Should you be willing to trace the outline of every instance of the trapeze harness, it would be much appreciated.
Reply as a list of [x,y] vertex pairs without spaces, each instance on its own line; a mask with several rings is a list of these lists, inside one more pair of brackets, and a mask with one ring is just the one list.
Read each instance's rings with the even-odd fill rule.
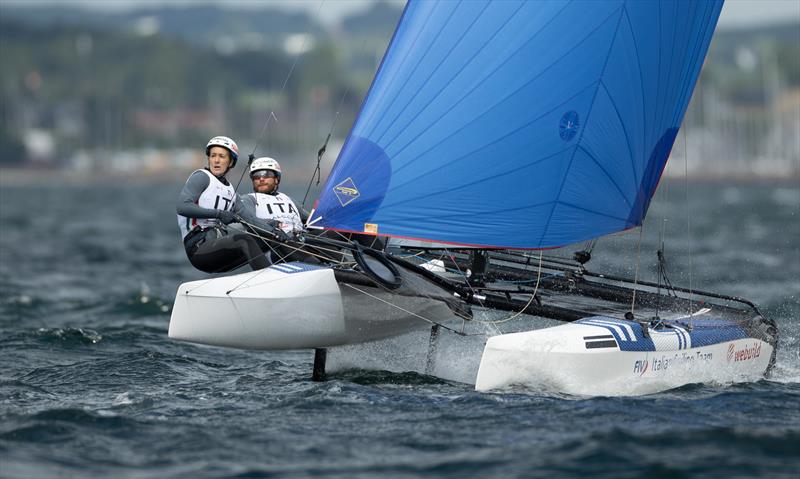
[[[270,265],[257,244],[247,233],[230,231],[218,218],[189,218],[178,214],[178,223],[187,255],[193,266],[202,271],[210,273],[229,271],[249,262],[253,269],[261,269]],[[223,182],[207,170],[197,170],[209,176],[209,184],[196,201],[197,206],[205,209],[235,211],[237,195],[233,186],[228,181]]]

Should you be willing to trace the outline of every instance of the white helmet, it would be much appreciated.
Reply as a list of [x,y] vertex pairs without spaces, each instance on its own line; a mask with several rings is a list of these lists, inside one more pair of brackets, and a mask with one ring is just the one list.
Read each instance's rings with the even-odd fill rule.
[[229,168],[231,169],[235,167],[238,157],[238,147],[236,143],[230,138],[225,136],[216,136],[210,139],[206,147],[206,156],[209,156],[210,152],[210,148],[213,146],[218,146],[226,148],[230,152],[231,156],[231,163]]
[[271,170],[277,173],[278,180],[280,180],[282,173],[280,165],[275,159],[268,157],[261,157],[256,159],[251,163],[250,168],[250,174],[252,175],[255,171],[264,170]]

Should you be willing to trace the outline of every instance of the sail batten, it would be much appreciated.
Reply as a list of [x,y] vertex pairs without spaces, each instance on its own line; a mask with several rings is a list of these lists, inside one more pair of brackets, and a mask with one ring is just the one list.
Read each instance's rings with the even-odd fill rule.
[[316,210],[319,225],[331,229],[372,233],[450,243],[513,248],[549,248],[582,241],[634,227],[643,221],[686,110],[723,1],[589,0],[541,2],[475,0],[467,2],[409,1],[359,115],[320,196]]

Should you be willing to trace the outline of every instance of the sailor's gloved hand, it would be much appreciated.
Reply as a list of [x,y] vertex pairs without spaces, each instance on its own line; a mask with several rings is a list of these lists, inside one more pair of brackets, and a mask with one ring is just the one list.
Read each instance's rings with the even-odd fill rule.
[[217,214],[216,217],[224,224],[229,224],[233,222],[237,221],[237,216],[233,213],[229,211],[225,210],[217,210]]
[[276,240],[282,242],[286,242],[291,240],[293,238],[288,234],[280,229],[276,229],[272,232]]

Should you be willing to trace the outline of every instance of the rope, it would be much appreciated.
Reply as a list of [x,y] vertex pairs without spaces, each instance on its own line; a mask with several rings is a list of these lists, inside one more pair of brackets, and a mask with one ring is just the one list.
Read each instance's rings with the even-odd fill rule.
[[304,208],[314,179],[316,176],[316,186],[319,186],[321,179],[321,161],[326,151],[327,146],[335,127],[335,125],[339,119],[342,106],[345,99],[349,93],[351,88],[351,84],[348,84],[347,88],[340,98],[332,123],[323,145],[318,152],[316,168],[312,174],[311,178],[302,202],[301,207]]
[[[304,249],[305,243],[297,242],[297,246],[294,246],[286,242],[281,243],[292,250],[283,257],[272,245],[273,240],[267,238],[253,231],[242,231],[245,233],[260,239],[265,245],[269,247],[271,252],[275,253],[282,260],[295,252],[301,252],[325,261],[325,262],[343,265],[348,265],[355,264],[352,262],[336,261],[326,256]],[[341,250],[314,245],[312,248],[320,251],[332,253],[337,255],[341,253]],[[241,223],[256,230],[259,229],[255,226],[250,224],[243,220],[240,220]]]
[[635,311],[635,305],[636,295],[638,284],[640,261],[640,256],[642,239],[644,226],[644,222],[643,221],[640,227],[640,231],[637,248],[637,256],[635,273],[633,293],[632,294],[631,310],[630,311],[631,315],[633,315]]
[[524,311],[528,308],[536,296],[540,282],[542,267],[542,258],[543,254],[540,250],[538,269],[536,283],[534,290],[527,304],[519,311],[510,317],[499,320],[493,321],[475,321],[481,323],[489,323],[494,325],[507,322],[517,318],[518,316],[522,315]]
[[318,186],[320,182],[321,178],[321,160],[324,155],[329,140],[331,136],[331,133],[329,133],[326,138],[325,142],[318,152],[317,161],[316,166],[309,181],[309,183],[301,205],[301,209],[305,209],[305,205],[313,182],[315,177],[317,178],[316,186]]
[[[270,110],[252,151],[248,156],[248,166],[252,163],[255,158],[255,154],[265,134],[268,130],[270,119],[274,119],[275,123],[279,121],[274,110]],[[282,97],[289,80],[293,73],[299,60],[300,55],[305,51],[305,46],[309,36],[308,31],[304,35],[301,46],[294,58],[292,65],[284,80],[278,95],[278,97]],[[244,168],[236,185],[235,189],[237,192],[243,178],[248,168]],[[317,11],[317,16],[318,16],[326,0],[322,0]]]
[[662,226],[660,234],[660,248],[657,252],[658,268],[657,289],[657,293],[655,317],[659,318],[661,295],[661,289],[662,277],[666,280],[665,265],[665,258],[664,254],[665,248],[664,238],[667,219],[663,217],[662,222]]
[[689,283],[688,312],[691,326],[693,320],[692,311],[693,286],[692,263],[691,232],[691,221],[690,202],[688,178],[688,152],[686,131],[685,128],[683,132],[684,140],[684,174],[686,199],[687,219],[687,246]]
[[[303,42],[295,57],[292,65],[282,85],[278,96],[282,97],[283,93],[288,82],[294,71],[299,60],[300,55],[304,52],[309,35],[307,31],[303,38]],[[274,112],[274,110],[271,110],[269,115],[266,120],[249,158],[253,158],[257,150],[264,135],[268,130],[270,118],[274,118],[277,123],[277,117]],[[326,0],[322,0],[317,11],[317,16],[318,16]]]
[[[456,260],[454,255],[451,254],[447,248],[444,248],[444,254],[447,254],[449,259],[452,261],[459,273],[464,279],[464,283],[469,287],[471,293],[475,298],[477,293],[470,283],[465,273],[461,271]],[[478,297],[477,299],[481,307],[485,307],[482,301]],[[498,334],[502,334],[500,330],[495,326],[494,327]],[[465,321],[462,325],[462,330],[465,326]]]
[[346,286],[374,299],[408,314],[423,320],[431,324],[439,326],[461,336],[471,336],[464,333],[422,316],[399,306],[362,290],[351,284],[347,283],[342,283],[342,285]]

